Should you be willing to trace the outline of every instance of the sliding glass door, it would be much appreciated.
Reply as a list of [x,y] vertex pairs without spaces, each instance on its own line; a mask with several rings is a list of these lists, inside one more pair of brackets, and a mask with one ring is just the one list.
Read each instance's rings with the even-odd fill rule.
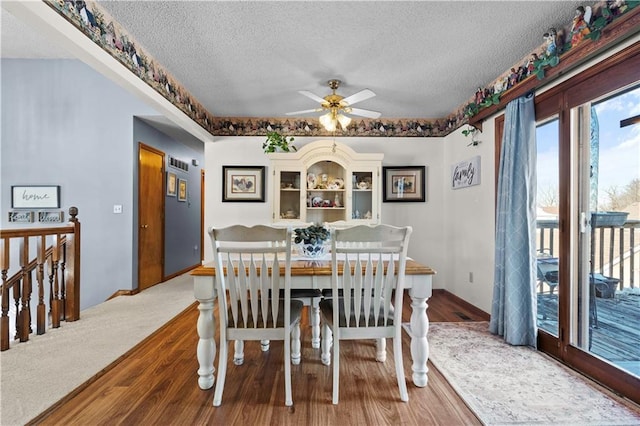
[[536,130],[537,152],[536,230],[537,264],[537,324],[539,328],[557,338],[559,321],[558,315],[559,275],[559,198],[559,164],[558,160],[559,146],[559,117],[555,115],[538,123]]
[[576,204],[578,219],[576,276],[572,309],[571,344],[631,374],[640,377],[640,299],[638,275],[640,268],[640,231],[639,214],[640,198],[640,125],[625,125],[627,119],[640,114],[640,85],[634,85],[591,100],[571,109],[571,124],[577,148],[577,178],[578,196]]
[[640,44],[637,43],[560,84],[536,96],[537,144],[537,268],[539,349],[559,359],[640,404],[640,123]]

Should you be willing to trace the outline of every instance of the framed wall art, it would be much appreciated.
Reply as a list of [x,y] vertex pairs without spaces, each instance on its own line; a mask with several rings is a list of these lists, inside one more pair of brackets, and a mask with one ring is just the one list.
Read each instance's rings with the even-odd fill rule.
[[12,190],[11,194],[12,200],[12,208],[21,209],[19,208],[36,209],[53,209],[60,208],[60,186],[54,185],[42,185],[40,186],[32,185],[26,186],[11,186]]
[[222,202],[265,202],[265,166],[223,166],[223,183]]
[[481,156],[476,156],[468,160],[462,161],[451,166],[451,179],[452,189],[464,188],[480,184],[480,172]]
[[187,198],[187,181],[183,179],[178,179],[178,186],[177,191],[178,201],[182,202],[186,202]]
[[166,189],[167,187],[166,195],[168,196],[175,197],[177,194],[177,178],[176,174],[171,172],[167,172],[167,178]]
[[425,166],[404,166],[400,167],[383,167],[383,202],[424,202],[426,193],[425,174]]

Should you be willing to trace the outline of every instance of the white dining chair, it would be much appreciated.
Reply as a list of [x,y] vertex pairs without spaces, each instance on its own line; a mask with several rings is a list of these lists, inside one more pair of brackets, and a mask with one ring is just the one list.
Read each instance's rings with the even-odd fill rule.
[[[398,227],[387,225],[360,225],[354,227],[332,230],[331,240],[332,274],[331,282],[333,294],[338,294],[339,289],[343,289],[343,297],[323,299],[320,303],[322,326],[322,352],[323,362],[333,359],[333,387],[332,400],[335,405],[339,400],[340,340],[376,339],[382,341],[387,338],[393,338],[393,351],[397,381],[402,401],[409,401],[405,379],[401,344],[402,322],[401,318],[405,276],[406,258],[411,227]],[[378,353],[375,358],[381,362],[386,358]],[[333,349],[333,357],[329,357],[330,345]],[[384,350],[385,345],[378,345],[378,351]]]
[[[242,347],[244,341],[259,341],[284,340],[285,405],[289,406],[293,404],[291,386],[291,359],[292,347],[299,352],[300,344],[300,318],[303,305],[301,301],[291,300],[291,230],[286,228],[282,229],[261,225],[250,227],[236,225],[225,228],[210,228],[209,233],[213,244],[216,266],[216,287],[218,295],[220,334],[220,347],[218,373],[213,402],[214,407],[221,404],[225,381],[230,340],[235,341]],[[239,357],[237,348],[234,363],[242,364],[245,356]],[[282,297],[272,297],[272,295],[280,295],[282,290]]]
[[[311,342],[312,348],[316,349],[320,348],[320,322],[319,303],[322,297],[322,292],[318,289],[291,289],[291,299],[303,302],[303,306],[307,307],[307,312],[308,320],[312,330],[311,337]],[[271,225],[278,228],[287,227],[291,230],[298,228],[305,228],[315,224],[312,222],[295,222],[291,223],[277,224]],[[300,351],[294,351],[292,359],[293,364],[299,364],[301,360]],[[263,351],[269,350],[269,342],[263,342],[262,347]],[[292,246],[294,236],[292,231]],[[292,252],[298,252],[294,248]]]

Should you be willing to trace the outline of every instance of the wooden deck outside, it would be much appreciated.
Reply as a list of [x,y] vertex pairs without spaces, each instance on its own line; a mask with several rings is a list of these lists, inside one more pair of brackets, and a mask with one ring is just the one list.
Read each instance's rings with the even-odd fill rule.
[[[640,293],[617,292],[613,298],[605,298],[595,297],[595,316],[591,333],[591,353],[604,359],[640,377]],[[538,326],[548,332],[557,335],[558,298],[557,293],[551,294],[546,292],[538,294]],[[585,348],[588,346],[585,341]]]

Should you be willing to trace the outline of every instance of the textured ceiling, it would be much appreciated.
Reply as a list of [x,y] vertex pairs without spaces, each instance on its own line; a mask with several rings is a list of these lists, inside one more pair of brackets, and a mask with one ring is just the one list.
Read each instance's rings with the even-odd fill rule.
[[[326,81],[335,77],[344,81],[338,93],[347,96],[365,88],[373,90],[378,96],[359,103],[357,107],[380,111],[383,118],[439,118],[447,116],[472,97],[477,87],[487,85],[542,44],[542,34],[550,27],[560,28],[569,24],[577,6],[596,3],[569,1],[408,1],[303,1],[299,2],[265,1],[99,1],[99,5],[121,25],[144,51],[162,65],[215,117],[283,117],[287,112],[314,108],[317,104],[297,91],[308,90],[322,97],[330,93]],[[2,57],[65,57],[65,52],[42,39],[3,11],[2,26]]]

